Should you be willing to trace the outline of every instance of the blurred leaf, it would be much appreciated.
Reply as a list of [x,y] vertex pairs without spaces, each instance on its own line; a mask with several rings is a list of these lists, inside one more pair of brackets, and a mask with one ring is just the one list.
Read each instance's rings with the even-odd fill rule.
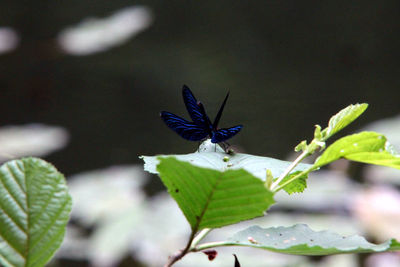
[[88,245],[89,253],[88,258],[93,266],[117,266],[122,259],[130,254],[131,247],[137,231],[143,221],[142,217],[144,212],[142,207],[138,205],[137,207],[132,207],[132,209],[126,209],[125,213],[103,222],[97,226],[96,230],[90,238],[90,242]]
[[0,206],[1,210],[0,217],[0,263],[4,266],[43,266],[48,262],[60,245],[63,239],[66,225],[68,221],[72,202],[68,192],[64,176],[60,173],[50,164],[38,158],[26,158],[19,160],[9,161],[0,167]]
[[228,170],[224,172],[194,166],[188,163],[180,161],[172,157],[165,158],[159,157],[160,163],[157,167],[160,177],[171,195],[176,201],[186,217],[194,231],[206,228],[213,228],[220,227],[263,215],[266,210],[274,203],[273,197],[273,193],[266,189],[263,182],[244,170]]
[[392,238],[400,239],[400,227],[399,229],[400,221],[400,193],[398,189],[384,185],[374,184],[375,185],[364,186],[365,189],[356,194],[353,194],[352,203],[350,208],[352,215],[360,225],[364,231],[368,232],[369,236],[377,241],[383,241]]
[[395,152],[387,141],[385,136],[381,134],[373,132],[363,132],[351,135],[341,138],[328,147],[320,157],[316,161],[314,167],[320,167],[338,159],[342,157],[351,160],[367,163],[392,167],[395,168],[400,169],[400,155]]
[[[289,195],[293,193],[302,193],[307,186],[307,181],[308,175],[306,174],[300,177],[288,184],[284,187],[283,188]],[[287,176],[279,183],[280,185],[284,183],[288,180],[302,172],[298,171],[296,172],[291,174]]]
[[43,156],[60,149],[66,146],[68,142],[69,136],[68,132],[63,127],[45,125],[36,123],[30,123],[32,124],[20,125],[14,125],[4,126],[0,128],[0,162],[4,162],[11,159],[19,158],[25,156]]
[[306,225],[302,224],[298,224],[290,227],[282,227],[262,228],[258,226],[252,226],[237,233],[223,245],[243,246],[259,248],[282,253],[300,255],[328,255],[342,253],[361,253],[372,252],[395,251],[400,250],[400,244],[395,238],[388,241],[377,245],[369,242],[363,237],[356,235],[346,237],[329,231],[321,231],[317,232],[312,230]]
[[58,42],[62,50],[68,54],[79,56],[83,56],[106,51],[118,45],[125,43],[131,38],[144,30],[150,26],[152,22],[152,15],[150,10],[143,6],[129,6],[119,10],[110,16],[103,18],[95,18],[85,19],[77,25],[64,29],[59,33]]
[[350,105],[340,111],[329,120],[328,127],[323,130],[326,139],[330,137],[344,128],[352,122],[357,118],[367,109],[368,105],[368,104],[365,103],[361,104]]
[[[145,217],[155,218],[153,213],[155,209],[151,210],[152,214],[147,215],[147,207],[146,196],[142,188],[146,181],[142,166],[138,165],[118,165],[101,169],[88,171],[68,177],[69,192],[73,198],[74,203],[71,215],[75,222],[74,227],[81,226],[86,229],[92,229],[90,236],[77,232],[75,236],[71,235],[72,225],[68,229],[68,233],[57,255],[63,258],[76,259],[86,258],[92,266],[102,267],[111,266],[117,266],[120,261],[130,255],[131,251],[138,249],[131,246],[136,242],[144,246],[145,241],[140,239],[140,235],[143,231],[143,224],[149,227],[147,222],[143,222]],[[154,222],[152,234],[159,226]],[[161,223],[162,219],[156,221]]]
[[[267,157],[256,156],[248,154],[236,153],[231,155],[226,153],[219,147],[207,140],[208,141],[203,142],[199,149],[201,152],[179,155],[169,155],[147,156],[141,156],[145,163],[144,168],[147,172],[158,174],[156,167],[158,163],[158,158],[165,157],[174,157],[179,160],[187,162],[200,167],[212,169],[220,171],[224,171],[228,169],[243,169],[255,176],[264,181],[266,180],[266,171],[270,170],[274,178],[277,177],[292,163],[289,162]],[[299,164],[292,172],[305,170],[312,165],[307,164]],[[203,147],[211,144],[211,147],[204,151],[201,151]]]
[[109,221],[119,217],[124,214],[133,207],[141,205],[146,197],[141,188],[145,181],[145,174],[140,165],[121,165],[117,166],[111,166],[103,169],[87,171],[68,177],[69,192],[73,198],[74,202],[71,216],[79,222],[88,227],[92,227],[94,223],[98,226],[104,221],[111,222]]
[[[322,210],[340,210],[349,205],[355,195],[359,193],[361,189],[359,184],[353,182],[346,174],[341,171],[327,170],[327,169],[310,173],[307,179],[307,194],[293,194],[289,195],[284,193],[278,194],[274,197],[279,206],[285,209],[290,209],[306,211],[312,213],[318,213]],[[288,226],[288,224],[274,224],[277,225],[283,225]],[[270,213],[268,217],[273,216]],[[333,227],[324,227],[330,229]],[[320,216],[327,216],[326,214],[322,215]]]

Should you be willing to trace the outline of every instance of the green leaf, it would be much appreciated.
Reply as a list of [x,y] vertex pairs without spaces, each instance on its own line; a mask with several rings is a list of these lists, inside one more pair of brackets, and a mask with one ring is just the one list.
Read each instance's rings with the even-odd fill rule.
[[346,156],[346,159],[355,161],[360,162],[378,165],[390,167],[398,169],[400,169],[400,155],[396,152],[394,153],[388,150],[386,145],[386,150],[384,150],[376,152],[365,152],[350,154]]
[[343,253],[361,253],[372,252],[395,251],[400,250],[400,244],[397,240],[393,239],[380,244],[374,244],[369,242],[363,237],[356,235],[346,237],[329,231],[314,231],[304,224],[299,224],[289,227],[282,227],[262,228],[258,226],[252,226],[235,234],[232,238],[225,242],[218,242],[222,245],[227,246],[231,245],[236,246],[242,246],[259,248],[267,250],[289,254],[302,255],[327,255]]
[[48,262],[60,245],[63,239],[71,208],[71,198],[68,193],[66,183],[63,175],[56,170],[52,165],[38,158],[25,158],[20,160],[14,160],[3,164],[0,168],[0,260],[1,266],[27,266],[43,266]]
[[355,161],[366,163],[386,166],[400,169],[400,155],[396,153],[387,141],[385,136],[381,134],[373,132],[363,132],[351,135],[341,138],[328,147],[320,157],[316,161],[314,167],[320,167],[340,158],[344,158]]
[[344,128],[352,122],[357,118],[367,109],[368,105],[368,104],[365,103],[361,104],[350,105],[344,109],[343,109],[331,118],[328,124],[328,127],[324,129],[322,133],[326,141],[326,139],[327,139]]
[[[290,183],[283,187],[283,188],[289,195],[293,193],[302,193],[305,189],[307,187],[307,183],[306,181],[308,177],[308,175],[306,174],[294,180]],[[287,181],[302,172],[298,171],[294,173],[292,173],[284,178],[279,184],[281,185]]]
[[171,196],[175,199],[191,226],[193,231],[195,231],[205,228],[216,228],[261,216],[274,202],[273,197],[273,193],[266,189],[263,182],[244,170],[228,170],[224,172],[194,166],[186,162],[180,161],[172,157],[164,158],[160,157],[157,169],[162,180]]
[[[236,153],[232,154],[227,154],[219,147],[209,141],[206,141],[201,144],[200,151],[205,146],[210,145],[210,148],[201,152],[179,155],[141,156],[145,163],[144,168],[147,172],[158,174],[156,167],[158,163],[158,158],[163,157],[174,157],[181,161],[184,161],[200,167],[212,169],[220,171],[224,171],[228,169],[243,169],[255,176],[264,181],[266,180],[266,171],[270,170],[274,178],[277,177],[292,163],[289,162],[267,157],[256,156],[248,154]],[[312,165],[300,163],[292,172],[305,170]]]

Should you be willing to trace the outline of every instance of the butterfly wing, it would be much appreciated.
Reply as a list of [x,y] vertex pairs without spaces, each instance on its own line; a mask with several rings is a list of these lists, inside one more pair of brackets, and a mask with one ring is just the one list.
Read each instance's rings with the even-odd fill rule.
[[212,143],[218,143],[223,142],[231,138],[235,135],[241,130],[243,126],[242,125],[238,125],[233,127],[220,129],[216,131],[213,132],[211,140]]
[[218,126],[219,121],[221,117],[223,110],[229,96],[229,92],[228,92],[216,116],[212,126],[214,130],[216,130]]
[[194,141],[199,141],[203,139],[208,136],[207,130],[203,127],[196,124],[188,121],[172,113],[164,111],[162,111],[160,115],[163,120],[169,128],[170,128],[178,134],[183,138],[187,140]]
[[184,84],[182,91],[182,93],[185,105],[190,116],[193,122],[199,125],[206,125],[208,116],[205,114],[204,107],[202,110],[201,105],[201,103],[197,101],[190,89],[185,85]]

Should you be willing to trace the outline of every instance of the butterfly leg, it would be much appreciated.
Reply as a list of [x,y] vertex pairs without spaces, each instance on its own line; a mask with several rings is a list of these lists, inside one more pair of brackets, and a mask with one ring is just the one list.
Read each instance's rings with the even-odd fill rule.
[[219,143],[221,147],[222,147],[225,152],[226,152],[229,145],[227,142],[221,142]]
[[226,147],[225,149],[225,143],[223,142],[219,143],[218,143],[223,150],[225,151]]
[[234,154],[234,151],[231,149],[229,149],[231,145],[227,142],[222,142],[223,148],[225,152],[225,153],[230,154]]

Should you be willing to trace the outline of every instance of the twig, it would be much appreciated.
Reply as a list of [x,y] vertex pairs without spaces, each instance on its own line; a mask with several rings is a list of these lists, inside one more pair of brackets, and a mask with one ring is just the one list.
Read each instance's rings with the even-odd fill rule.
[[213,229],[209,228],[204,228],[206,229],[201,230],[199,234],[197,235],[196,236],[193,240],[190,247],[190,252],[206,235]]
[[213,229],[208,228],[204,228],[198,235],[194,236],[196,231],[192,231],[192,233],[186,246],[183,250],[180,250],[173,255],[172,255],[168,258],[168,262],[163,266],[165,267],[169,267],[173,265],[174,263],[178,261],[187,254],[195,251],[195,246]]
[[179,260],[188,253],[192,242],[195,236],[195,231],[192,231],[191,235],[188,242],[186,246],[183,250],[180,250],[173,255],[172,255],[168,258],[168,262],[163,266],[165,267],[169,267],[173,265],[173,264]]
[[277,191],[275,190],[278,186],[279,188],[279,183],[298,165],[300,161],[301,161],[310,154],[309,153],[307,150],[304,150],[296,159],[296,160],[292,162],[290,166],[282,173],[276,181],[272,184],[271,189],[273,191]]

